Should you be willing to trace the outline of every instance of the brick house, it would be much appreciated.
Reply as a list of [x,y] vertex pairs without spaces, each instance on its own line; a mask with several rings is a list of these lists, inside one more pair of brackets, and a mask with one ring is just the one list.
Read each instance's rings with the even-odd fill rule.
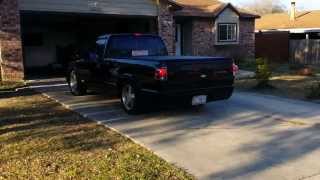
[[26,74],[36,68],[40,69],[53,64],[61,64],[63,53],[72,46],[89,46],[88,42],[97,36],[106,33],[158,33],[164,40],[171,55],[206,55],[254,58],[254,34],[255,20],[258,16],[238,9],[230,4],[226,4],[216,0],[96,0],[0,0],[0,47],[4,78],[14,80],[24,79]]

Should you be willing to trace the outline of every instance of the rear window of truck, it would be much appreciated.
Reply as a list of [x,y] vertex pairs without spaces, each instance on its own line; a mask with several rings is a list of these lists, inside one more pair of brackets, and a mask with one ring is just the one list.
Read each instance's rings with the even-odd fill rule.
[[150,36],[139,35],[135,36],[113,36],[109,39],[107,56],[109,57],[116,58],[123,58],[141,56],[165,56],[168,54],[165,46],[161,38],[156,36]]

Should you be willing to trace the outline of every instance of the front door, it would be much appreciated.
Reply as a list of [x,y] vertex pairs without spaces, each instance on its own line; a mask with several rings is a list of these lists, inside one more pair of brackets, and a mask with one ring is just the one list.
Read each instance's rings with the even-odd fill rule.
[[181,24],[176,24],[176,41],[175,48],[176,46],[176,51],[175,51],[177,56],[181,56],[182,52],[182,35],[181,28]]

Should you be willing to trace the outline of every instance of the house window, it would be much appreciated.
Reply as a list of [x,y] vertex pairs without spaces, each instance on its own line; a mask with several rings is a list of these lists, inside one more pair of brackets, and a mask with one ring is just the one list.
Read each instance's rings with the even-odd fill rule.
[[237,24],[235,23],[219,23],[218,26],[218,42],[236,42],[238,37],[237,38],[238,31]]

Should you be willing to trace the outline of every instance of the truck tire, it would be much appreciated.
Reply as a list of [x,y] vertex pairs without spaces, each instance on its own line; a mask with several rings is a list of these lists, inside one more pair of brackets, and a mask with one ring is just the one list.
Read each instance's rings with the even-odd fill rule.
[[72,94],[76,96],[78,96],[85,95],[87,92],[87,88],[85,84],[86,83],[81,82],[81,80],[79,78],[75,69],[71,70],[69,74],[69,78],[68,82],[69,88]]
[[137,114],[142,111],[141,110],[142,105],[141,104],[141,100],[139,96],[139,91],[133,83],[123,83],[120,89],[120,97],[122,106],[125,111],[129,114]]

